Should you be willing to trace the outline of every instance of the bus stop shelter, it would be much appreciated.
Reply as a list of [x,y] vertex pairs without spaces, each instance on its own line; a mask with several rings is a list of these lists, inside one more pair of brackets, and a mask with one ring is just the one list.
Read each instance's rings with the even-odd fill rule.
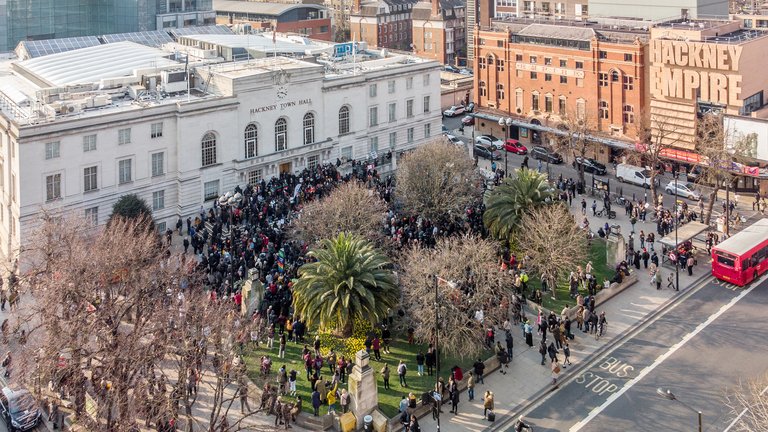
[[[699,247],[693,242],[697,237],[709,229],[708,225],[698,222],[692,221],[678,227],[677,232],[677,241],[675,241],[675,235],[674,230],[667,236],[663,237],[660,241],[665,250],[674,250],[680,245],[690,241],[693,246],[694,254]],[[667,253],[662,253],[662,263],[666,263],[670,259]],[[700,246],[705,247],[706,243],[703,239]]]

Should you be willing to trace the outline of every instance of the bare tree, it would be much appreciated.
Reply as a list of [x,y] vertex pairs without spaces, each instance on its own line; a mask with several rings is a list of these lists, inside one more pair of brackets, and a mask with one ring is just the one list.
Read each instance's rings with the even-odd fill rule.
[[663,173],[663,161],[669,156],[665,154],[681,140],[680,128],[670,117],[654,115],[644,110],[640,114],[635,123],[638,144],[635,151],[629,153],[629,160],[639,166],[647,166],[650,172],[650,190],[654,206],[657,194],[656,177]]
[[739,174],[741,165],[755,156],[757,140],[754,134],[731,136],[731,132],[724,129],[722,114],[709,113],[700,119],[697,128],[697,139],[696,150],[702,158],[702,170],[697,182],[712,187],[704,218],[704,223],[709,224],[714,204],[718,193],[724,186],[733,184],[735,177]]
[[383,220],[387,208],[386,204],[377,194],[374,190],[366,188],[357,183],[351,182],[338,187],[323,199],[311,201],[302,208],[299,218],[294,220],[291,224],[292,235],[311,244],[316,244],[323,239],[333,238],[342,232],[348,232],[377,243],[381,243],[382,238]]
[[[499,325],[507,317],[506,302],[511,284],[508,274],[499,270],[498,263],[499,252],[497,243],[471,235],[440,239],[434,248],[416,247],[407,251],[403,258],[403,273],[400,280],[404,297],[403,302],[415,324],[415,336],[422,341],[433,341],[435,324],[435,288],[439,307],[439,339],[441,352],[463,357],[479,352],[483,347],[485,327]],[[447,282],[435,283],[434,275]]]
[[[555,151],[565,154],[570,156],[575,164],[576,158],[586,159],[588,150],[594,145],[589,140],[590,133],[596,128],[596,121],[586,112],[574,111],[562,115],[560,123],[557,127],[563,133],[558,135],[552,134],[553,142]],[[581,184],[585,185],[584,163],[576,167],[578,171]]]
[[[154,232],[137,220],[115,219],[106,227],[95,228],[81,220],[63,217],[45,219],[31,243],[35,246],[24,251],[22,267],[32,269],[21,281],[22,294],[29,298],[17,317],[22,332],[15,357],[21,360],[13,373],[15,379],[40,391],[41,383],[52,382],[57,390],[72,397],[78,422],[95,431],[130,431],[142,420],[157,426],[178,417],[178,404],[184,404],[190,431],[195,398],[187,400],[185,375],[191,361],[213,377],[212,401],[196,411],[210,409],[209,422],[197,423],[195,430],[235,431],[244,416],[226,418],[235,397],[230,387],[234,353],[232,349],[237,323],[229,303],[209,302],[190,263],[181,256],[171,255]],[[175,373],[172,366],[176,358],[185,358]]]
[[768,373],[753,379],[743,382],[733,391],[726,395],[726,404],[730,409],[734,419],[739,418],[732,428],[733,432],[745,432],[768,431]]
[[564,204],[556,203],[549,205],[541,206],[533,209],[524,216],[520,233],[519,244],[526,256],[526,263],[541,275],[547,279],[548,284],[552,288],[552,296],[556,299],[556,281],[562,276],[573,270],[584,261],[583,257],[587,251],[587,244],[584,232],[580,229],[572,215]]
[[479,197],[480,190],[473,161],[464,150],[441,139],[425,144],[406,156],[399,164],[396,179],[395,196],[407,213],[419,215],[432,220],[450,219],[462,215],[466,206]]

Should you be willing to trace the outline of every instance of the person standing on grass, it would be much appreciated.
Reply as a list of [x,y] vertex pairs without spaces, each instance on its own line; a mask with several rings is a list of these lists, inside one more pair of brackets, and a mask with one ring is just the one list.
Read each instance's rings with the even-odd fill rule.
[[390,387],[389,381],[390,375],[390,371],[389,367],[387,363],[385,363],[380,372],[381,372],[382,377],[384,385],[384,389],[389,389]]
[[425,358],[424,353],[420,352],[416,355],[416,359],[418,376],[422,376],[424,372],[424,368]]
[[380,348],[381,350],[381,342],[378,336],[374,336],[373,340],[372,341],[372,348],[374,353],[374,357],[376,361],[381,361]]
[[278,357],[281,358],[285,358],[286,342],[286,334],[282,333],[280,336],[279,348],[279,352]]
[[400,360],[397,370],[399,376],[400,386],[408,388],[406,379],[407,367],[403,360]]

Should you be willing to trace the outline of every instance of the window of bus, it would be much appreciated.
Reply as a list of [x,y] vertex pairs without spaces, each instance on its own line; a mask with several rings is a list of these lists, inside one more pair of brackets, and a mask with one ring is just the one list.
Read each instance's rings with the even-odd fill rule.
[[735,267],[735,261],[737,258],[736,256],[722,252],[716,251],[717,263],[729,267]]

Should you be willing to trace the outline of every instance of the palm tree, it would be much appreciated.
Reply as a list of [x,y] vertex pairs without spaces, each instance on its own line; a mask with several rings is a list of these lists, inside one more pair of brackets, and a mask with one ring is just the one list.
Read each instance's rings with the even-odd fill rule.
[[520,226],[523,215],[549,200],[552,194],[545,175],[532,170],[519,169],[515,178],[509,177],[504,179],[503,183],[488,194],[486,200],[486,209],[483,216],[484,223],[493,237],[502,240],[509,240],[512,233]]
[[393,308],[399,302],[399,292],[393,273],[390,269],[391,263],[385,255],[375,249],[368,241],[348,233],[341,233],[336,237],[322,241],[319,249],[313,250],[308,254],[317,261],[303,265],[299,270],[299,278],[293,288],[294,306],[296,313],[301,315],[309,325],[316,325],[324,329],[342,330],[343,336],[351,336],[354,319],[360,319],[376,322],[385,316],[389,308]]

